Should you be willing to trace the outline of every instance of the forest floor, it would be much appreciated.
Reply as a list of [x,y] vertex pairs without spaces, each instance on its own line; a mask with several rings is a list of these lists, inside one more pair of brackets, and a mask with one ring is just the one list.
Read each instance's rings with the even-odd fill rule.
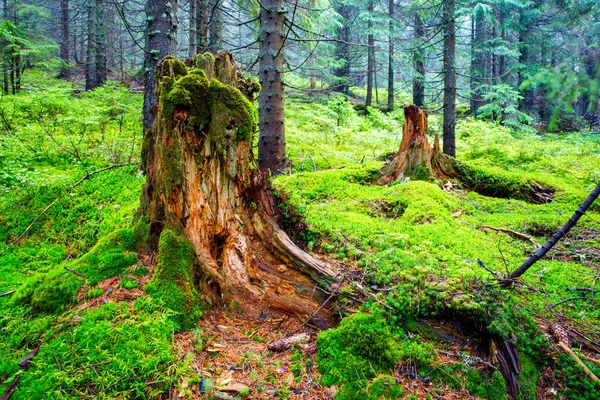
[[[176,312],[145,293],[144,286],[151,280],[154,260],[132,251],[132,221],[145,177],[139,169],[141,96],[113,83],[92,93],[78,93],[76,84],[55,80],[41,71],[26,71],[23,94],[0,98],[0,359],[0,392],[15,389],[11,399],[62,398],[233,398],[413,398],[506,398],[516,379],[520,398],[594,398],[599,387],[575,361],[556,346],[557,326],[592,374],[600,375],[600,343],[599,316],[595,295],[600,274],[600,204],[595,204],[566,239],[510,289],[499,288],[498,279],[516,268],[566,221],[600,179],[600,135],[585,133],[538,134],[532,131],[514,131],[497,124],[464,117],[457,124],[458,159],[470,165],[474,185],[497,187],[494,197],[479,194],[470,187],[411,180],[387,186],[373,186],[372,177],[388,156],[398,150],[403,124],[402,110],[386,114],[374,109],[368,117],[358,116],[347,104],[325,98],[309,103],[290,98],[286,105],[286,131],[291,170],[274,181],[275,190],[287,196],[283,223],[294,226],[298,214],[309,228],[292,234],[313,255],[337,263],[349,278],[335,310],[342,322],[338,328],[319,333],[298,319],[249,318],[230,308],[207,310],[191,331],[178,332]],[[537,205],[515,196],[515,189],[534,182],[555,188],[554,201]],[[267,349],[267,343],[300,332],[308,332],[311,338],[279,354]],[[442,131],[439,115],[431,115],[430,134]],[[516,362],[515,380],[503,378]],[[120,167],[90,174],[112,164]],[[17,363],[32,354],[24,368]],[[365,299],[359,305],[350,298]]]

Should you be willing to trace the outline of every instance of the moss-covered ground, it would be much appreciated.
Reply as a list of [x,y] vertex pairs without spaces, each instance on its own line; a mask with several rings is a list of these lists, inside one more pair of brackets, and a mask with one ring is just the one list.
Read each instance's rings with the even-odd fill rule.
[[[483,196],[456,184],[443,187],[431,182],[410,181],[378,187],[370,182],[386,156],[398,150],[403,119],[401,110],[386,115],[374,109],[367,117],[358,116],[345,102],[333,99],[314,103],[288,101],[286,111],[287,152],[292,164],[290,174],[276,178],[275,186],[306,219],[310,229],[305,241],[310,251],[345,262],[348,274],[360,271],[362,288],[371,288],[372,300],[355,315],[356,304],[340,302],[337,310],[344,318],[339,328],[320,334],[317,365],[322,377],[319,384],[336,386],[338,398],[393,398],[412,394],[397,377],[418,376],[422,382],[485,398],[502,398],[507,388],[501,373],[475,363],[475,355],[464,353],[452,366],[439,360],[454,349],[438,334],[424,329],[423,320],[467,320],[475,339],[480,332],[514,342],[521,356],[521,398],[534,398],[537,387],[549,388],[544,379],[550,369],[559,383],[554,389],[563,398],[593,398],[598,389],[569,357],[555,353],[537,327],[540,321],[563,321],[597,339],[599,312],[592,296],[572,289],[593,289],[600,272],[600,204],[584,215],[574,232],[522,278],[525,284],[506,291],[499,288],[491,271],[502,277],[515,268],[536,249],[533,244],[481,226],[501,227],[528,234],[540,244],[565,222],[600,179],[600,136],[574,133],[539,136],[468,118],[458,120],[458,158],[471,168],[473,182],[493,181],[510,189],[520,182],[533,181],[556,189],[554,202],[536,205],[521,199]],[[135,300],[97,302],[95,307],[76,307],[89,297],[106,298],[104,282],[116,275],[125,289],[140,290],[137,278],[148,271],[137,254],[136,230],[131,226],[144,179],[136,164],[99,172],[72,189],[73,184],[90,172],[109,165],[139,162],[141,140],[139,117],[142,97],[115,83],[91,93],[72,93],[76,85],[54,80],[46,73],[31,71],[22,94],[0,100],[11,120],[0,124],[0,295],[0,324],[0,393],[21,375],[13,399],[90,397],[100,393],[106,398],[157,398],[189,378],[189,357],[181,357],[173,344],[173,334],[192,329],[201,312],[191,299],[196,289],[176,292],[182,296],[161,297],[162,286],[152,280]],[[174,234],[162,239],[164,259],[158,261],[154,274],[161,275],[161,262],[180,266],[168,280],[169,291],[190,284],[187,248]],[[294,383],[257,375],[249,389],[258,399],[265,382],[275,387],[273,396],[294,396]],[[41,345],[26,371],[16,363]],[[438,114],[430,116],[430,134],[442,130]],[[30,223],[57,198],[56,202],[34,224]],[[587,363],[599,375],[599,364]],[[293,362],[299,373],[308,368]]]

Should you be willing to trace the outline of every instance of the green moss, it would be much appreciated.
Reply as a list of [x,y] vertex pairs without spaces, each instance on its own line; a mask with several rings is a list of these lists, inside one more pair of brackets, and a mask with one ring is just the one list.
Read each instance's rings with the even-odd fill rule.
[[170,229],[165,229],[161,234],[158,251],[157,262],[152,279],[145,288],[147,293],[159,300],[176,313],[174,318],[179,330],[187,330],[193,327],[201,316],[198,292],[194,285],[194,272],[193,268],[196,258],[193,249],[186,239],[178,235]]
[[520,395],[522,399],[529,400],[533,400],[537,399],[536,392],[537,383],[541,374],[540,370],[532,358],[526,355],[521,355],[520,359],[521,367],[521,373],[517,376],[521,391]]
[[[102,239],[85,255],[71,263],[66,262],[54,267],[50,271],[37,274],[26,281],[24,285],[20,287],[12,298],[14,304],[25,304],[33,306],[37,311],[50,312],[62,311],[68,305],[76,301],[76,296],[83,282],[87,281],[91,285],[95,285],[100,281],[121,274],[131,265],[137,261],[137,254],[130,251],[135,248],[135,240],[132,229],[122,229],[113,232]],[[76,274],[66,268],[76,271],[81,275]]]
[[393,377],[386,375],[382,375],[372,380],[369,384],[366,390],[368,397],[366,398],[375,400],[382,399],[397,399],[402,397],[403,393],[402,386],[397,383]]
[[319,335],[317,363],[319,370],[322,374],[322,385],[339,385],[340,391],[337,398],[343,399],[360,398],[360,393],[365,393],[368,381],[376,377],[380,373],[388,373],[392,371],[399,356],[399,352],[395,337],[385,319],[372,314],[358,313],[349,318],[343,320],[338,328],[323,332]]
[[472,394],[482,398],[498,400],[508,400],[511,398],[507,393],[506,383],[500,371],[496,370],[489,377],[473,368],[469,368],[465,373],[466,383],[466,389]]

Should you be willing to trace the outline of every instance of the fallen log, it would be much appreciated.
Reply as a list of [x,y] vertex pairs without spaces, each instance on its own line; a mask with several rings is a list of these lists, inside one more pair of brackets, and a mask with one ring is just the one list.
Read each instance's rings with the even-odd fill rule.
[[303,333],[289,337],[280,339],[267,344],[267,349],[271,351],[277,352],[281,352],[286,350],[290,348],[294,345],[303,342],[308,342],[311,338],[310,333]]

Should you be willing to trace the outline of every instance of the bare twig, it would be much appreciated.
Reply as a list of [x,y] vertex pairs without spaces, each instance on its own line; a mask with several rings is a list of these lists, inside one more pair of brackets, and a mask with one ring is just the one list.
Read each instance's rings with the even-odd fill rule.
[[483,225],[478,228],[486,233],[487,229],[505,233],[514,238],[523,240],[531,242],[535,246],[540,249],[541,245],[539,244],[530,236],[520,232],[505,228]]

